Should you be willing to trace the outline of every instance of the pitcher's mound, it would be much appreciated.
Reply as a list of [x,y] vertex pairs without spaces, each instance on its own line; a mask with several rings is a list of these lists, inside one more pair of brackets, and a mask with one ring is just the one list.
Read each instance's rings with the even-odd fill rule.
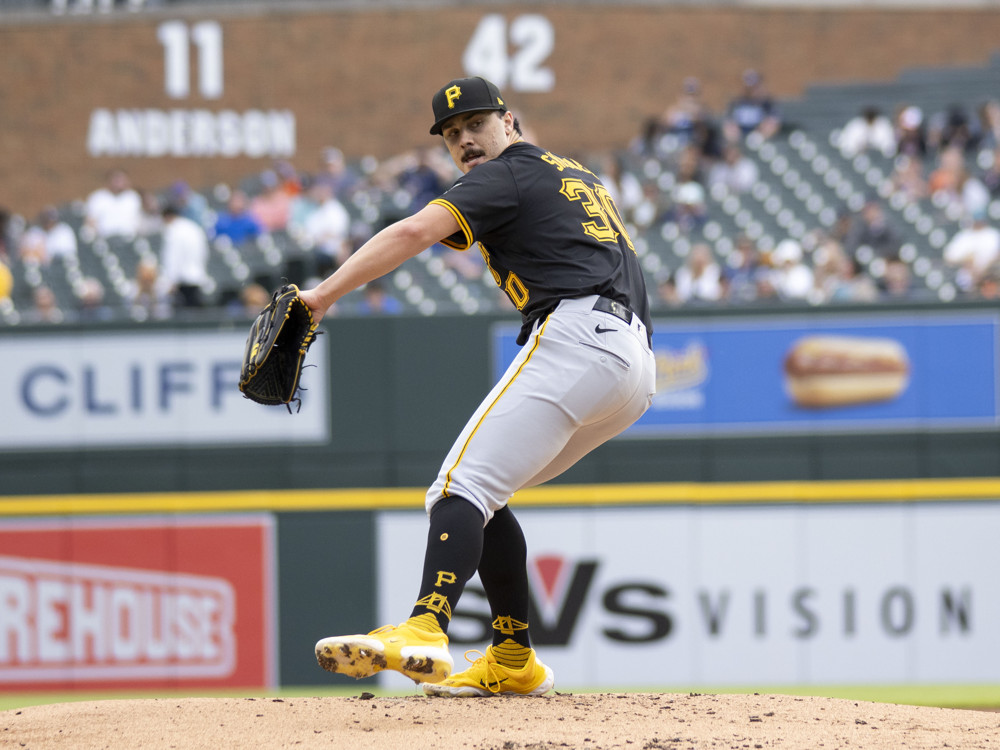
[[547,750],[554,747],[593,750],[639,750],[805,748],[857,750],[865,748],[1000,748],[1000,714],[967,710],[915,707],[845,700],[777,695],[553,694],[540,698],[499,697],[478,699],[399,697],[229,698],[197,698],[99,701],[37,706],[0,712],[0,748],[95,750],[109,748],[175,748],[189,750],[308,748],[392,749]]

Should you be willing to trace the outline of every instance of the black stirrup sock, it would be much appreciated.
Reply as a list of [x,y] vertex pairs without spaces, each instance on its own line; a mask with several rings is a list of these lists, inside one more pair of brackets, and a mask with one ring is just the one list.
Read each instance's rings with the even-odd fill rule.
[[411,618],[418,618],[414,625],[426,629],[434,629],[434,620],[441,631],[447,632],[453,610],[467,582],[475,572],[482,553],[484,532],[482,514],[474,504],[462,498],[452,496],[440,500],[432,509],[419,596],[412,610]]

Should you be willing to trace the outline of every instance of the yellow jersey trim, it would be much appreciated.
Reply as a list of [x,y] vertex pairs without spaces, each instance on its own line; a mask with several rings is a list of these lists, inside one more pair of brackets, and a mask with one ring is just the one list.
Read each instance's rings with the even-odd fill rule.
[[459,210],[451,203],[441,198],[437,198],[429,202],[431,204],[437,204],[447,209],[456,219],[465,238],[465,244],[463,245],[453,242],[447,238],[440,240],[441,243],[450,248],[458,250],[467,250],[472,244],[474,240],[474,236],[468,223]]

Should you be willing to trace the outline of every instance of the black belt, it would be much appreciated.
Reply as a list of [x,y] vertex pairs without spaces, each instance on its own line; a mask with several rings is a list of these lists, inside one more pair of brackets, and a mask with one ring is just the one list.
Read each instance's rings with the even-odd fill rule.
[[611,314],[625,322],[629,326],[633,317],[633,313],[628,307],[617,301],[604,297],[598,297],[592,310],[600,311]]

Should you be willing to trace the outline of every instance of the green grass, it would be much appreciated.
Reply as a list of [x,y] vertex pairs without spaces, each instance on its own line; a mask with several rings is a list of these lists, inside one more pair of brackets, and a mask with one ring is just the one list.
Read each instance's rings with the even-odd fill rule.
[[604,689],[597,692],[658,692],[714,694],[740,694],[751,693],[822,697],[882,703],[953,708],[1000,709],[1000,685],[841,685],[833,686],[811,685],[802,686],[766,685],[750,688],[736,688],[721,686],[713,686],[693,688],[678,687],[666,688],[661,691],[643,690],[626,690],[616,691]]
[[[1000,685],[885,685],[881,686],[762,686],[754,688],[700,687],[695,689],[684,687],[670,687],[659,690],[648,689],[595,689],[577,690],[557,687],[557,692],[565,693],[580,692],[620,693],[643,692],[721,694],[740,694],[751,693],[825,697],[882,703],[955,708],[1000,709]],[[272,691],[153,691],[77,692],[43,692],[0,695],[0,710],[13,710],[27,706],[86,701],[106,700],[163,699],[199,697],[261,697],[268,698],[321,697],[350,697],[369,692],[381,697],[392,696],[417,695],[416,690],[383,689],[375,685],[359,685],[338,688],[310,687],[293,687]]]

